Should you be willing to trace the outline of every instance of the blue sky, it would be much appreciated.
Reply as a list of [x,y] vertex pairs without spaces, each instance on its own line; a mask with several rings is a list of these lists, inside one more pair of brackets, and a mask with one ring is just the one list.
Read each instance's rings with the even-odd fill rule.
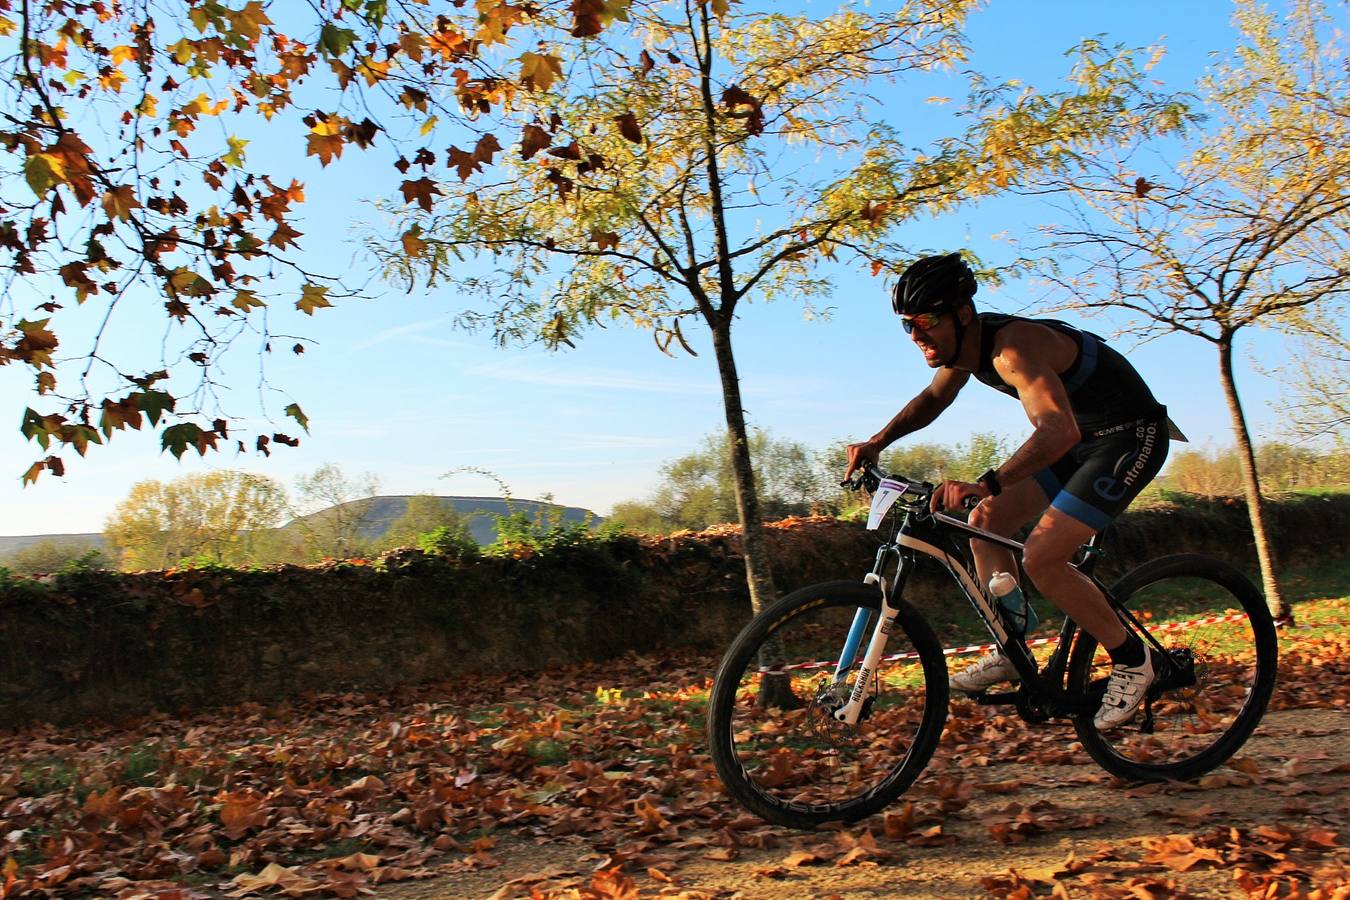
[[[16,415],[15,428],[0,430],[0,456],[9,472],[0,482],[0,535],[95,531],[135,481],[223,467],[260,471],[287,483],[329,461],[354,474],[374,472],[384,493],[489,494],[496,489],[486,478],[444,474],[465,465],[495,471],[520,498],[550,493],[560,502],[606,513],[615,501],[645,496],[655,487],[660,464],[692,450],[724,421],[715,364],[703,333],[688,335],[699,357],[661,355],[647,333],[621,326],[585,333],[575,350],[552,354],[540,348],[497,349],[485,335],[456,331],[450,321],[458,302],[451,289],[405,291],[376,282],[367,287],[373,299],[348,301],[283,328],[313,340],[303,357],[279,352],[268,366],[269,381],[303,406],[312,430],[297,449],[278,448],[269,460],[230,452],[173,460],[152,435],[128,433],[67,462],[67,476],[21,488],[19,476],[39,451],[18,433],[17,412],[29,402],[30,374],[16,365],[0,369],[0,407]],[[791,301],[743,306],[733,334],[750,423],[815,449],[872,434],[931,377],[890,313],[883,280],[838,270],[828,318],[808,321]],[[971,21],[972,67],[993,78],[1019,78],[1040,86],[1068,68],[1062,52],[1082,38],[1097,35],[1133,46],[1163,41],[1169,53],[1155,74],[1171,89],[1188,88],[1215,52],[1231,46],[1230,4],[1216,0],[1118,4],[1039,0],[995,0]],[[351,153],[325,171],[312,159],[294,170],[306,184],[305,263],[320,271],[362,269],[350,219],[380,220],[366,201],[393,187],[382,166]],[[1228,415],[1218,385],[1215,353],[1206,342],[1171,336],[1137,348],[1119,343],[1198,446],[1230,444]],[[1027,239],[1056,212],[1034,201],[1000,200],[900,234],[911,245],[944,249],[969,248],[986,259],[1007,258],[1008,248],[992,236],[1004,232]],[[1019,405],[972,382],[953,408],[916,440],[955,443],[980,430],[1021,437],[1029,430]],[[1239,342],[1240,386],[1257,439],[1288,436],[1278,416],[1278,384],[1252,367],[1278,365],[1283,343],[1273,334],[1258,333]],[[246,414],[258,408],[256,360],[243,353],[225,369],[232,410]],[[154,349],[165,325],[157,303],[148,303],[145,316],[122,315],[112,339]],[[1041,293],[1034,284],[1016,284],[978,296],[984,309],[1021,310]],[[940,108],[894,102],[888,112],[918,131],[940,128]],[[917,89],[919,95],[963,95],[959,78],[941,76]],[[250,154],[271,152],[264,137],[248,148]],[[273,414],[285,403],[274,395],[267,400]],[[1098,321],[1089,326],[1109,335],[1111,325]]]

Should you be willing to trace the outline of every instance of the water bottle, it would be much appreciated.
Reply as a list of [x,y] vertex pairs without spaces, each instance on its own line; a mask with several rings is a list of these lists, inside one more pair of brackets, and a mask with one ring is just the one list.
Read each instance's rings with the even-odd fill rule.
[[1006,621],[1011,625],[1014,632],[1019,635],[1024,635],[1034,629],[1038,623],[1038,617],[1034,609],[1026,599],[1015,577],[1007,572],[995,572],[989,581],[989,590],[992,597],[998,601],[1003,608]]

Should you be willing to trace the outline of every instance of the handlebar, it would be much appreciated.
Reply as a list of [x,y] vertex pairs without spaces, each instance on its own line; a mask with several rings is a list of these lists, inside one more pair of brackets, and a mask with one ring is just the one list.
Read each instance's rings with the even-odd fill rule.
[[[862,466],[855,470],[848,479],[841,482],[840,486],[853,491],[865,489],[870,493],[875,493],[883,479],[890,479],[902,482],[907,485],[906,495],[914,498],[907,503],[913,507],[921,507],[926,511],[935,486],[931,483],[888,474],[875,463],[865,462]],[[972,495],[964,498],[961,504],[962,509],[969,511],[979,504],[981,498]]]

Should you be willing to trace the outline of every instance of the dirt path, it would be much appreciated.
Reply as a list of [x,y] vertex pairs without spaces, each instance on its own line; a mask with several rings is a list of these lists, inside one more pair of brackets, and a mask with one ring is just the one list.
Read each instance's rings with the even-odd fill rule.
[[[1062,889],[1061,896],[1248,896],[1235,877],[1240,869],[1270,875],[1303,873],[1329,897],[1350,897],[1350,716],[1345,709],[1272,711],[1236,760],[1196,785],[1130,787],[1103,774],[1082,753],[1066,754],[1066,765],[956,760],[944,746],[922,782],[888,812],[841,831],[804,834],[748,822],[717,831],[699,830],[671,842],[618,850],[562,840],[504,839],[475,862],[428,881],[379,887],[376,896],[404,900],[482,897],[559,897],[682,896],[691,898],[876,897],[934,898],[1009,895],[1023,882],[1036,895]],[[616,860],[625,862],[623,877],[593,874]],[[1073,736],[1067,727],[1052,726],[1069,750]]]

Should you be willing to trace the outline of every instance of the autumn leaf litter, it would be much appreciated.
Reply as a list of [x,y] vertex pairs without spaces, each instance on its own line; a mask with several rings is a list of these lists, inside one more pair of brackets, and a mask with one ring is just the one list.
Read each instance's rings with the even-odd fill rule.
[[1128,785],[1093,766],[1064,725],[1031,728],[1012,716],[956,700],[941,749],[920,782],[883,814],[854,825],[804,834],[766,825],[726,799],[702,745],[703,702],[715,660],[707,656],[649,656],[520,677],[484,677],[382,695],[335,694],[268,706],[246,704],[182,718],[158,716],[116,725],[42,726],[0,735],[0,896],[223,897],[269,896],[549,898],[851,896],[1257,896],[1326,898],[1350,896],[1350,851],[1347,847],[1347,702],[1350,698],[1349,602],[1318,601],[1318,614],[1342,625],[1284,632],[1281,680],[1267,722],[1236,760],[1193,784]]

